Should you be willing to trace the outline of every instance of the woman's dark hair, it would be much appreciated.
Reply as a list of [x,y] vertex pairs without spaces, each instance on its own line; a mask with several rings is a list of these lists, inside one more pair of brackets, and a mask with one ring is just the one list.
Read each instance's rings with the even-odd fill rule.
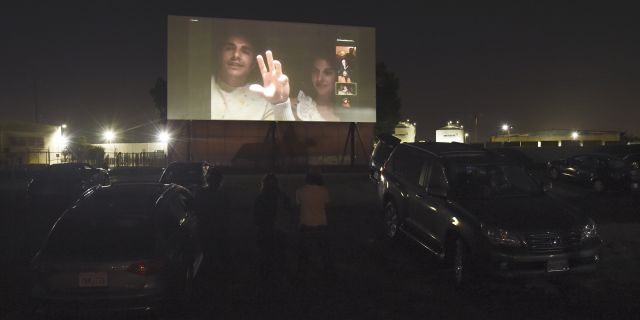
[[313,185],[317,185],[321,186],[324,185],[322,175],[318,172],[308,172],[305,179],[306,184]]

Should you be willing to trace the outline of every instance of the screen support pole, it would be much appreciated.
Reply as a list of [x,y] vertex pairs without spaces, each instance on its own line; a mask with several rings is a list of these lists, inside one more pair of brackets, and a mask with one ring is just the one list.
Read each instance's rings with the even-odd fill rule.
[[187,129],[188,131],[187,150],[187,159],[188,161],[192,161],[192,142],[193,138],[192,133],[192,120],[189,120]]
[[265,138],[265,144],[268,144],[270,148],[270,170],[275,170],[278,158],[277,137],[277,121],[272,121],[269,125]]
[[344,159],[346,155],[347,151],[347,146],[350,146],[350,166],[354,167],[355,163],[356,154],[355,143],[356,134],[363,152],[366,153],[366,150],[362,139],[356,122],[350,122],[349,127],[343,151],[341,163],[342,164],[344,163]]

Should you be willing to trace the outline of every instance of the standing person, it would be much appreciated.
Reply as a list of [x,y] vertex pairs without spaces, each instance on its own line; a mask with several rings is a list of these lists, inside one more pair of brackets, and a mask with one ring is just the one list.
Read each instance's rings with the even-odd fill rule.
[[309,265],[315,257],[320,256],[323,268],[325,272],[329,271],[332,267],[332,263],[330,255],[330,248],[328,239],[327,218],[326,208],[329,202],[329,197],[328,190],[324,185],[322,175],[318,172],[311,171],[306,175],[305,184],[296,191],[296,203],[299,207],[300,238],[299,241],[299,268],[301,273],[306,272]]
[[285,263],[284,258],[284,253],[287,245],[286,240],[286,225],[293,217],[291,204],[288,196],[280,190],[277,177],[273,173],[269,173],[262,178],[260,192],[254,202],[254,221],[257,227],[257,243],[259,251],[259,259],[260,273],[263,278],[269,277],[278,265]]
[[[251,37],[249,32],[238,29],[218,37],[223,40],[216,44],[217,60],[217,69],[211,79],[211,119],[216,120],[295,120],[291,108],[291,103],[289,99],[289,79],[282,71],[282,65],[278,60],[274,60],[271,51],[266,51],[267,64],[261,55],[256,56],[257,48],[256,41]],[[250,76],[257,66],[262,77],[263,85],[255,84],[249,85]]]
[[230,217],[228,208],[227,197],[222,189],[223,179],[222,173],[215,167],[210,167],[207,172],[206,179],[208,185],[199,191],[195,199],[195,207],[198,220],[198,235],[204,251],[204,264],[207,269],[217,268],[225,270],[229,266],[230,260],[230,252],[229,247],[230,243],[228,230]]
[[318,56],[312,60],[310,74],[310,78],[313,90],[309,97],[301,90],[298,94],[296,102],[295,100],[297,118],[303,121],[332,121],[339,122],[340,120],[336,106],[335,91],[335,85],[337,78],[337,73],[332,63],[333,60],[327,56]]

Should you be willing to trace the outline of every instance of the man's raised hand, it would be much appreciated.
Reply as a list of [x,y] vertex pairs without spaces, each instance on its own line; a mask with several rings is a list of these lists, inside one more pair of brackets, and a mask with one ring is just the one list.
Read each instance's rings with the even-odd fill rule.
[[272,52],[268,49],[265,54],[267,59],[267,64],[266,66],[262,56],[258,55],[256,59],[263,79],[263,85],[253,84],[250,86],[250,90],[262,94],[266,100],[273,104],[285,103],[289,97],[290,89],[288,77],[282,73],[282,65],[278,60],[274,60]]

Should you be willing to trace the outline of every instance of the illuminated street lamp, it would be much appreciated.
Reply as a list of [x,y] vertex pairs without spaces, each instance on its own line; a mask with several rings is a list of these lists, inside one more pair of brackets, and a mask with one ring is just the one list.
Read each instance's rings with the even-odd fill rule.
[[111,144],[113,149],[114,157],[115,155],[116,150],[115,149],[115,145],[113,145],[113,141],[115,140],[115,134],[111,129],[107,130],[103,133],[103,137],[107,144]]
[[571,134],[571,136],[573,140],[577,140],[579,138],[579,134],[578,131],[573,131]]
[[502,125],[501,129],[506,132],[507,136],[508,142],[510,142],[510,130],[514,128],[508,124],[507,125],[506,123]]
[[469,133],[464,133],[464,141],[466,144],[469,136]]
[[161,131],[157,134],[157,138],[160,143],[167,144],[170,142],[171,138],[170,134],[166,131]]

